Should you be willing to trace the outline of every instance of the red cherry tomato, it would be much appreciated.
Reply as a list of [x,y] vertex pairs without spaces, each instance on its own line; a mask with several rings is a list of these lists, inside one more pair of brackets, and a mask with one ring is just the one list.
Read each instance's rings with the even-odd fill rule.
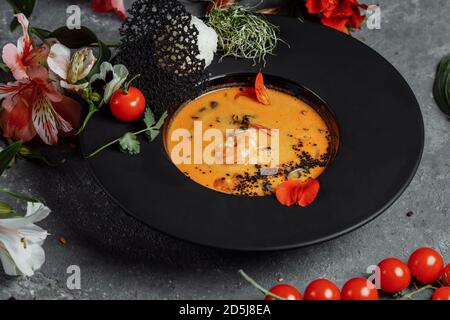
[[[288,300],[302,300],[302,296],[300,292],[294,287],[290,285],[286,284],[280,284],[271,288],[269,291],[274,294],[280,297],[284,298]],[[266,294],[265,299],[266,300],[276,300],[276,299]]]
[[425,284],[430,284],[436,282],[442,274],[444,263],[442,256],[437,252],[433,249],[429,248],[420,248],[413,252],[409,259],[408,264],[410,270],[413,277],[414,277],[419,281]]
[[396,258],[388,258],[381,261],[378,265],[380,273],[380,280],[381,290],[385,292],[392,293],[400,292],[405,289],[410,285],[411,279],[411,273],[407,265],[402,261]]
[[432,296],[432,300],[450,300],[450,287],[448,286],[444,287],[441,287],[436,289],[433,294]]
[[364,278],[354,278],[347,281],[344,285],[341,291],[341,300],[378,300],[379,298],[378,291],[373,283],[368,280]]
[[126,122],[131,122],[136,120],[140,118],[145,110],[146,102],[145,97],[142,92],[138,89],[134,87],[129,87],[126,93],[123,89],[117,90],[112,96],[110,100],[110,109],[113,115],[119,120]]
[[444,269],[440,278],[440,281],[446,286],[450,286],[450,264],[448,264]]
[[333,282],[326,279],[317,279],[310,283],[307,287],[304,293],[304,300],[340,300],[341,296],[340,295],[340,290]]

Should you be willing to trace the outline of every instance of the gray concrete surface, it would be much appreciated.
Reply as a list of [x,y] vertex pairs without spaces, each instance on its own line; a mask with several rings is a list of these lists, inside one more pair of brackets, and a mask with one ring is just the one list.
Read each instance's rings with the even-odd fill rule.
[[[363,274],[367,266],[387,256],[395,256],[406,259],[414,247],[431,246],[439,249],[450,263],[450,161],[450,123],[440,112],[432,99],[431,90],[435,67],[439,59],[450,52],[450,2],[446,0],[421,1],[417,0],[381,0],[382,16],[382,29],[376,31],[364,30],[354,35],[382,54],[403,74],[418,98],[425,119],[426,139],[424,156],[418,172],[410,187],[388,211],[371,223],[352,233],[335,240],[308,248],[274,253],[235,253],[205,248],[176,240],[156,232],[127,216],[107,198],[91,177],[86,164],[77,151],[65,146],[59,156],[65,163],[56,169],[22,161],[1,179],[2,186],[35,195],[43,200],[54,212],[41,224],[52,233],[45,244],[47,262],[33,278],[17,278],[0,275],[0,300],[13,297],[20,299],[259,299],[261,295],[239,278],[236,270],[243,268],[263,285],[268,287],[282,279],[296,285],[303,290],[309,281],[317,277],[327,277],[342,285],[347,278]],[[113,14],[95,15],[89,9],[89,1],[61,0],[41,0],[32,20],[36,24],[50,29],[63,24],[65,20],[65,9],[69,4],[80,3],[83,11],[82,22],[96,30],[104,40],[117,40],[119,22]],[[17,34],[11,35],[7,27],[12,13],[4,0],[0,2],[0,45],[16,39]],[[69,265],[79,265],[82,272],[82,290],[69,290],[66,286],[66,270]],[[68,241],[64,246],[58,241],[61,235]]]

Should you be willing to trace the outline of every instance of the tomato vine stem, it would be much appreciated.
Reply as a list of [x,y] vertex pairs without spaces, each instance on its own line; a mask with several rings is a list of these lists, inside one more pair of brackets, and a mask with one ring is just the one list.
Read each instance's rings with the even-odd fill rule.
[[286,299],[275,294],[274,294],[261,286],[256,281],[246,274],[243,270],[239,270],[238,273],[249,283],[257,289],[266,295],[270,296],[278,300],[288,300]]

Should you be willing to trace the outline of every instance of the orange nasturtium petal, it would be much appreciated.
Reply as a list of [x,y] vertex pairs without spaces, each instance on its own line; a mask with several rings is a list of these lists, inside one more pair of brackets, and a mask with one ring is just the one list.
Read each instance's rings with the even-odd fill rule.
[[297,200],[298,205],[302,207],[306,207],[310,205],[316,198],[318,194],[320,189],[320,185],[317,179],[310,179],[304,184],[303,185],[302,192],[298,194],[298,202]]
[[301,207],[305,207],[311,204],[316,198],[320,189],[320,185],[317,179],[311,179],[305,182],[298,180],[289,180],[285,181],[279,185],[276,189],[276,197],[279,202],[283,205],[287,206],[291,206],[296,203]]
[[298,189],[301,188],[301,182],[298,180],[287,180],[280,184],[276,189],[276,197],[277,199],[282,205],[287,206],[291,206],[297,202],[298,201],[297,199]]
[[268,94],[267,89],[264,84],[264,80],[262,72],[260,70],[257,75],[255,82],[255,91],[257,99],[259,102],[265,105],[269,105],[270,103]]

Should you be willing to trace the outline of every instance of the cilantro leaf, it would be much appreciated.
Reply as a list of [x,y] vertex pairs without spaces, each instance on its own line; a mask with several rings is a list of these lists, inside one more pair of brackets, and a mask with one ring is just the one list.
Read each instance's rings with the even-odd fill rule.
[[145,111],[143,121],[147,127],[147,128],[151,128],[155,123],[156,121],[153,113],[150,108],[146,108]]
[[139,154],[140,152],[140,143],[137,139],[136,135],[132,132],[128,132],[122,136],[118,141],[120,146],[121,151],[126,152],[132,155]]
[[158,135],[163,124],[168,115],[167,111],[165,111],[163,115],[160,118],[157,123],[152,126],[148,127],[146,132],[145,133],[146,136],[149,141],[153,141]]
[[148,140],[152,141],[159,135],[160,131],[160,130],[152,128],[151,128],[145,133]]

